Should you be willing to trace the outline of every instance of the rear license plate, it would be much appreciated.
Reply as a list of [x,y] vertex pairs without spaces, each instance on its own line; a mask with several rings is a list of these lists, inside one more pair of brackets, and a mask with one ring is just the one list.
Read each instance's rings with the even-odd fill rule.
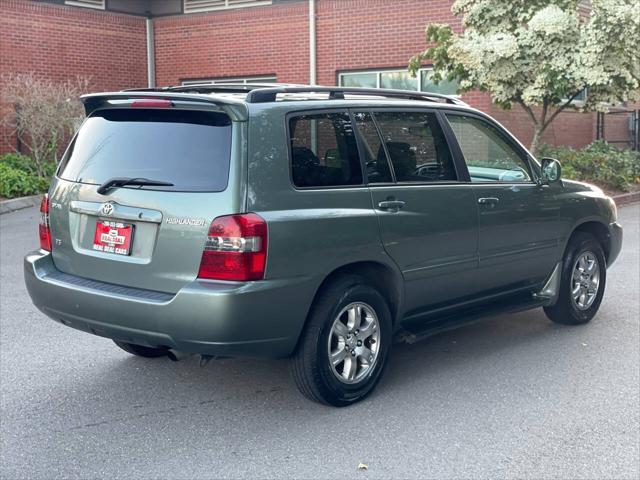
[[133,225],[110,221],[97,221],[93,245],[93,250],[121,255],[130,255],[133,236]]

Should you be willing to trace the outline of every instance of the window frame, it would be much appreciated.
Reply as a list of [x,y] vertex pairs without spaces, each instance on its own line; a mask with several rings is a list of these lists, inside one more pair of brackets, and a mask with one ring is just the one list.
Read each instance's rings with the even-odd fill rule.
[[[452,140],[450,136],[453,132],[448,130],[449,124],[443,124],[443,120],[440,109],[419,107],[395,107],[366,107],[362,108],[352,107],[350,108],[358,141],[358,147],[364,171],[363,172],[365,183],[368,187],[413,186],[452,185],[465,184],[469,182],[468,171],[466,164],[460,165],[460,159],[452,145]],[[393,166],[388,150],[384,141],[378,121],[374,114],[377,112],[402,113],[413,112],[429,114],[434,113],[442,131],[447,145],[449,149],[457,180],[413,182],[403,181],[398,181]],[[383,147],[387,161],[392,177],[392,182],[369,183],[366,173],[366,161],[361,143],[360,131],[355,120],[354,113],[370,113],[377,131],[380,142]]]
[[[307,109],[291,111],[284,116],[285,123],[286,141],[289,181],[294,190],[301,191],[335,190],[356,189],[367,188],[366,172],[363,166],[363,158],[361,152],[359,141],[355,126],[354,118],[348,107],[337,107],[333,108]],[[347,114],[351,123],[354,134],[360,167],[361,173],[361,184],[345,185],[312,186],[302,187],[296,185],[293,178],[293,166],[291,126],[290,122],[292,118],[305,116],[334,114],[339,113]]]
[[[452,147],[452,152],[455,156],[459,156],[460,163],[466,172],[469,184],[480,185],[536,185],[540,177],[539,169],[535,169],[536,163],[532,155],[514,139],[513,135],[507,130],[490,117],[479,112],[471,111],[448,109],[441,109],[442,122],[449,132],[451,137],[455,143],[455,147]],[[471,181],[469,170],[461,147],[453,129],[447,117],[448,115],[465,116],[475,118],[487,124],[495,129],[498,135],[520,158],[527,168],[527,172],[530,176],[530,180],[505,182],[497,181],[489,181],[475,182]]]
[[[343,87],[342,79],[344,75],[363,74],[376,74],[376,87],[363,87],[366,88],[374,88],[379,89],[383,88],[381,85],[381,75],[385,73],[409,73],[406,68],[381,68],[377,69],[373,69],[341,71],[337,72],[336,84],[341,87]],[[425,66],[427,67],[422,67],[416,71],[416,76],[417,88],[416,93],[440,93],[438,92],[432,92],[422,89],[422,73],[432,71],[434,70],[433,66]],[[446,94],[455,98],[460,98],[460,94],[457,93],[453,94]]]
[[190,0],[182,0],[181,4],[182,8],[182,13],[186,15],[229,10],[241,8],[246,8],[262,6],[268,6],[273,4],[273,0],[255,0],[237,4],[229,5],[229,0],[224,0],[224,6],[215,7],[196,7],[191,9],[187,8],[187,2]]
[[86,8],[97,10],[106,10],[106,0],[101,0],[101,4],[99,5],[91,3],[87,3],[81,0],[65,0],[63,5],[75,7]]
[[216,85],[228,83],[233,83],[250,84],[254,82],[259,83],[277,83],[277,75],[273,74],[274,75],[258,75],[242,77],[214,78],[209,77],[201,79],[185,79],[181,80],[181,85],[184,86],[198,85],[205,84]]

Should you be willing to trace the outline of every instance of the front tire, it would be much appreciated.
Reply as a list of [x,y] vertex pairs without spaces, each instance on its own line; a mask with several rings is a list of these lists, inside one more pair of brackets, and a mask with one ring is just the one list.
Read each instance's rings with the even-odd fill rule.
[[573,236],[568,245],[563,262],[563,267],[559,295],[555,305],[544,308],[545,313],[549,319],[556,323],[567,325],[578,325],[588,323],[596,314],[603,298],[606,281],[606,261],[602,247],[594,236],[584,233],[578,233]]
[[314,303],[297,349],[291,361],[291,369],[294,380],[299,389],[307,398],[320,403],[340,407],[352,404],[366,397],[373,389],[380,379],[384,369],[392,338],[392,323],[390,310],[385,299],[376,289],[363,283],[359,277],[342,277],[321,292]]
[[148,358],[156,358],[161,357],[167,355],[168,349],[164,348],[160,348],[148,347],[144,346],[120,341],[117,340],[113,340],[115,344],[123,350],[133,355]]

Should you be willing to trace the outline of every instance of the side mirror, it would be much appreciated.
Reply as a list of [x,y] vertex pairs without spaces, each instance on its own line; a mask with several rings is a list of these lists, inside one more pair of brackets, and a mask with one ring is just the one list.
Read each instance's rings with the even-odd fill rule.
[[555,159],[551,158],[543,158],[541,165],[541,172],[540,185],[547,185],[560,182],[561,180],[561,165],[559,161]]

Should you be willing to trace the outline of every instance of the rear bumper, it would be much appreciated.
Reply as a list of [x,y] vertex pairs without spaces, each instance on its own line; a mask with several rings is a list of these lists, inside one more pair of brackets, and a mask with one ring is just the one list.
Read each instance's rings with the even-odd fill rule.
[[306,278],[241,283],[196,281],[190,283],[174,295],[107,284],[65,274],[57,270],[49,253],[38,251],[28,254],[24,259],[24,273],[26,286],[34,304],[49,317],[68,326],[97,335],[146,346],[165,346],[187,352],[211,355],[281,357],[290,355],[294,349],[319,282]]
[[610,239],[610,249],[608,257],[607,266],[610,266],[616,259],[621,251],[623,238],[623,231],[622,227],[619,223],[615,222],[609,225]]

